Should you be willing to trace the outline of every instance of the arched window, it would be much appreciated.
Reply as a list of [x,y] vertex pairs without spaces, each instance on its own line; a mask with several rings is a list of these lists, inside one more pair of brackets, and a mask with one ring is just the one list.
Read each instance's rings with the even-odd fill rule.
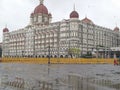
[[60,58],[63,58],[63,55],[60,55]]

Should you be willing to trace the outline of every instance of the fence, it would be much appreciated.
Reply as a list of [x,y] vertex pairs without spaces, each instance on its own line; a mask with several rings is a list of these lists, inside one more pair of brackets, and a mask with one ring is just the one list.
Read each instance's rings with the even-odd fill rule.
[[[53,64],[113,64],[114,63],[114,59],[110,59],[96,58],[84,59],[86,58],[50,58],[50,63]],[[2,58],[2,61],[0,62],[7,63],[24,63],[39,64],[48,64],[49,59],[47,58]]]

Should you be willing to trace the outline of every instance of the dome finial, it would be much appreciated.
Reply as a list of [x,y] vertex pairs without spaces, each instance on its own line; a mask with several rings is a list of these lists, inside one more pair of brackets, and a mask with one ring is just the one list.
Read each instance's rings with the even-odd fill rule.
[[44,0],[39,0],[41,5],[42,3],[43,5]]
[[74,4],[74,7],[73,8],[75,12],[75,2]]
[[116,25],[117,28],[117,22],[115,23]]
[[87,18],[87,14],[85,14],[85,18]]
[[5,28],[7,28],[7,24],[6,23]]

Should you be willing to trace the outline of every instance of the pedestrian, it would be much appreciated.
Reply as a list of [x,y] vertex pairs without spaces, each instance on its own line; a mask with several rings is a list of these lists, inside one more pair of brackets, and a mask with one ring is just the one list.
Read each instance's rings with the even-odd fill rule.
[[114,65],[118,65],[117,59],[114,59]]

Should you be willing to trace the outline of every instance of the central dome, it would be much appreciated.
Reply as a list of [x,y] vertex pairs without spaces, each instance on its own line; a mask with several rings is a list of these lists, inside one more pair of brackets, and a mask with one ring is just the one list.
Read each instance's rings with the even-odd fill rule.
[[75,11],[72,11],[70,15],[70,18],[79,18],[79,14]]
[[47,7],[42,4],[40,4],[35,8],[34,13],[34,14],[38,14],[39,13],[44,14],[48,14],[48,9],[46,8]]

